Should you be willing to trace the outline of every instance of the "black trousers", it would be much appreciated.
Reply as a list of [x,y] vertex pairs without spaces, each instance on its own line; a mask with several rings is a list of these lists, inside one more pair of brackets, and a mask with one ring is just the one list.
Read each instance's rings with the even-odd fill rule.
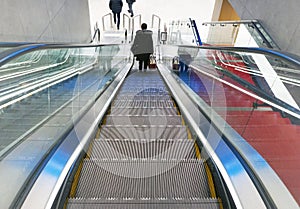
[[117,24],[117,28],[119,31],[120,25],[120,13],[117,13],[113,12],[114,23]]
[[150,53],[146,53],[144,54],[140,54],[136,55],[137,59],[139,62],[139,70],[142,70],[143,65],[146,70],[149,62],[149,59],[151,54]]

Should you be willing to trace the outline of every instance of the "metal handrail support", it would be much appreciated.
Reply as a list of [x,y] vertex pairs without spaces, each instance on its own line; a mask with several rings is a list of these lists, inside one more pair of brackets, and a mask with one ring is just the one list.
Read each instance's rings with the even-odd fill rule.
[[[123,15],[123,28],[125,28],[129,31],[131,30],[131,21],[130,20],[132,19],[128,16],[130,15],[124,14]],[[128,28],[126,28],[126,22],[125,19],[126,21],[126,17],[128,21]]]
[[260,36],[263,40],[267,47],[272,48],[270,49],[280,50],[280,48],[275,42],[272,38],[264,28],[259,21],[260,20],[248,20],[230,21],[218,21],[204,22],[201,24],[205,26],[212,25],[210,26],[223,25],[232,25],[237,26],[243,24],[247,24],[253,26],[253,28]]
[[194,35],[196,40],[196,44],[199,46],[202,46],[202,42],[200,36],[195,20],[192,20],[190,17],[190,21]]
[[143,24],[142,23],[141,18],[141,14],[137,15],[136,14],[133,18],[132,16],[132,31],[136,30],[135,29],[135,19],[138,18],[140,19],[138,19],[139,21],[139,25]]
[[99,44],[100,40],[100,30],[98,26],[98,22],[97,21],[94,27],[94,34],[90,42],[91,43],[93,43],[97,35],[97,39],[96,39]]
[[105,21],[104,23],[105,17],[109,16],[110,18],[110,26],[112,29],[112,24],[113,26],[112,21],[112,14],[110,13],[107,14],[102,17],[102,19],[103,31],[107,30],[105,28]]
[[[280,48],[275,42],[272,38],[262,26],[259,21],[255,20],[256,21],[252,21],[252,24],[257,32],[258,32],[269,48],[274,49],[280,50]],[[265,35],[266,33],[266,37]]]
[[158,20],[158,29],[160,29],[161,22],[161,18],[158,16],[154,14],[152,16],[152,22],[151,27],[154,28],[154,19],[157,18]]

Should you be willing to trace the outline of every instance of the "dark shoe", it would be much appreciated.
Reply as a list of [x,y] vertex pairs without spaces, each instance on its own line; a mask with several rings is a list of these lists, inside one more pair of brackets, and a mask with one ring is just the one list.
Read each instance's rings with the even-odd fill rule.
[[130,13],[131,13],[129,9],[128,11]]
[[132,14],[129,16],[133,17],[135,15]]

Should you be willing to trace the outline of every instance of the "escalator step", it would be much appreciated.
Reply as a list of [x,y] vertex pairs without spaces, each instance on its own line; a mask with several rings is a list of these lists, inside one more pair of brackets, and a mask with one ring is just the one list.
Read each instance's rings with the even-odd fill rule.
[[194,159],[180,160],[160,160],[138,159],[106,160],[97,160],[85,159],[83,162],[83,166],[77,187],[76,193],[75,197],[82,198],[133,198],[137,199],[146,198],[154,199],[161,198],[171,199],[176,198],[210,198],[210,193],[203,160]]
[[154,88],[142,87],[136,87],[130,88],[130,87],[127,89],[124,88],[120,90],[118,95],[116,96],[118,97],[133,96],[152,96],[169,97],[170,99],[170,95],[167,89],[163,87]]
[[98,138],[103,139],[184,139],[188,138],[187,133],[187,128],[184,126],[169,126],[165,125],[159,126],[133,126],[129,125],[125,126],[111,126],[103,125],[105,126],[101,126],[100,135]]
[[171,100],[158,100],[150,101],[128,100],[114,100],[112,103],[111,107],[128,108],[167,108],[174,107],[174,102]]
[[111,108],[110,114],[113,115],[176,115],[178,114],[176,109],[173,107],[171,108]]
[[176,116],[147,115],[132,115],[122,116],[112,115],[108,115],[106,118],[106,125],[181,125],[182,123],[181,116],[176,115]]
[[159,78],[159,76],[156,76],[157,81],[153,80],[153,81],[148,80],[150,79],[143,79],[137,78],[134,80],[126,79],[126,80],[121,88],[121,90],[119,91],[126,92],[164,92],[168,92],[168,90],[162,80],[158,79],[157,78]]
[[181,208],[190,209],[221,209],[218,199],[211,198],[195,199],[180,199],[182,200],[174,199],[152,199],[130,200],[126,199],[122,200],[102,199],[88,199],[72,198],[68,200],[68,204],[67,209],[87,209],[85,208],[94,209],[103,209],[101,208],[110,209],[183,209]]
[[122,140],[106,139],[104,140],[96,140],[94,141],[90,157],[93,159],[113,159],[136,158],[141,158],[164,159],[185,159],[196,158],[196,155],[194,147],[194,141],[186,139],[181,140],[175,139],[177,140],[168,139],[170,140]]
[[132,93],[128,94],[130,93],[125,94],[123,93],[116,96],[115,100],[144,100],[148,101],[149,99],[149,101],[160,100],[169,100],[172,98],[168,95],[156,95],[158,94],[150,95],[141,95],[134,93]]

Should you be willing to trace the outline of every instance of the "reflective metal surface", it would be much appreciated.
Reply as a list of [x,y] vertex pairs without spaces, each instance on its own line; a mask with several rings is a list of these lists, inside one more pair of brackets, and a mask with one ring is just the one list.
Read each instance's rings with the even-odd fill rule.
[[[218,124],[222,133],[232,139],[232,144],[241,149],[241,153],[244,157],[254,167],[253,171],[258,173],[262,186],[266,188],[277,207],[285,208],[288,201],[290,208],[297,208],[300,201],[298,192],[300,187],[294,180],[299,174],[299,155],[296,150],[300,149],[298,141],[300,131],[299,124],[300,115],[299,106],[299,76],[298,72],[300,68],[299,59],[275,51],[257,48],[234,48],[202,47],[174,46],[172,47],[162,47],[162,62],[201,98],[208,107],[206,114],[208,118]],[[178,64],[172,59],[176,56],[180,58]]]
[[127,64],[127,59],[128,54],[125,55],[123,49],[116,45],[111,46],[91,47],[84,48],[80,47],[46,49],[36,50],[27,54],[21,55],[14,59],[6,63],[0,67],[0,77],[1,81],[0,90],[0,121],[1,131],[0,142],[1,148],[0,152],[1,156],[0,167],[0,179],[2,187],[0,200],[2,207],[8,207],[12,204],[19,204],[18,194],[26,194],[26,184],[30,184],[31,178],[39,169],[40,163],[50,154],[52,149],[57,146],[68,131],[76,122],[81,114],[85,112],[94,101],[99,93],[105,90],[108,82],[113,79],[120,68]]

